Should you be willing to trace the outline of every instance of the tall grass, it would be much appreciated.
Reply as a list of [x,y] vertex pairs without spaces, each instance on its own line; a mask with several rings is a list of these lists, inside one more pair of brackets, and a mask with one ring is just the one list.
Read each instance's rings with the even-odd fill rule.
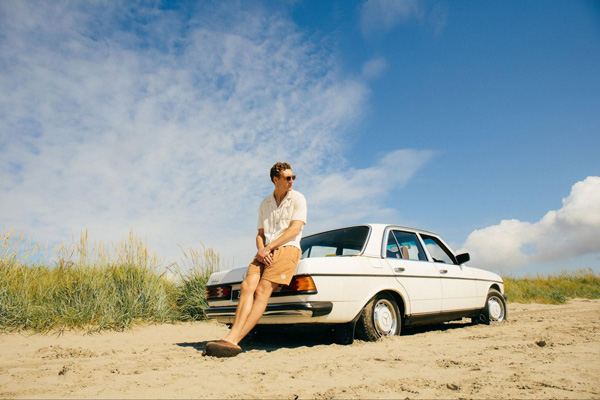
[[187,252],[182,249],[183,255],[179,270],[185,271],[180,280],[180,294],[177,301],[181,314],[181,318],[185,320],[200,320],[206,318],[204,311],[208,306],[205,289],[209,278],[212,273],[220,270],[223,266],[223,261],[220,255],[212,249],[202,246],[202,250],[191,249]]
[[81,236],[80,240],[68,246],[63,245],[58,252],[58,257],[51,265],[34,261],[41,258],[35,255],[37,248],[24,244],[23,236],[16,237],[12,231],[0,236],[0,329],[8,331],[26,329],[45,331],[53,329],[80,328],[91,330],[112,329],[123,330],[138,322],[164,322],[180,320],[182,315],[178,302],[181,296],[181,288],[175,283],[165,278],[159,261],[141,240],[132,234],[117,244],[109,245],[89,241],[87,232]]
[[505,291],[510,302],[529,303],[533,302],[537,303],[556,304],[564,303],[570,298],[575,298],[596,299],[600,298],[600,275],[596,274],[592,269],[582,269],[574,272],[568,272],[564,271],[560,273],[552,275],[543,275],[527,276],[523,278],[517,278],[508,276],[503,278],[505,285]]

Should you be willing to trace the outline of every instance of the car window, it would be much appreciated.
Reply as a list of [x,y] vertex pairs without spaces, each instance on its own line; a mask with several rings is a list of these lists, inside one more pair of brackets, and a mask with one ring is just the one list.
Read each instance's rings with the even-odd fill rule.
[[336,256],[336,251],[337,251],[336,247],[326,246],[315,245],[311,247],[310,252],[310,256],[313,257],[321,257]]
[[412,233],[394,230],[389,232],[386,248],[386,258],[393,258],[426,261],[427,259],[420,243],[416,235]]
[[334,230],[305,237],[301,241],[302,255],[301,259],[318,257],[341,256],[347,256],[356,255],[361,253],[367,239],[369,232],[369,227],[365,226],[352,227]]
[[449,264],[455,264],[453,255],[437,238],[424,235],[421,235],[429,253],[433,259],[434,262],[439,262]]

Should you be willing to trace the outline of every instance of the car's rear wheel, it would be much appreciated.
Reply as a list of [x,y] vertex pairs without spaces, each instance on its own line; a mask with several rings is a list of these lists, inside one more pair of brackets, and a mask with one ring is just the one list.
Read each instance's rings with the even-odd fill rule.
[[362,311],[356,326],[356,333],[358,338],[368,341],[375,341],[384,336],[399,335],[401,331],[402,319],[397,303],[392,296],[386,293],[379,293],[369,301]]
[[506,304],[504,298],[501,293],[494,289],[491,289],[488,294],[486,304],[487,311],[490,322],[501,322],[506,319],[507,315],[506,308]]

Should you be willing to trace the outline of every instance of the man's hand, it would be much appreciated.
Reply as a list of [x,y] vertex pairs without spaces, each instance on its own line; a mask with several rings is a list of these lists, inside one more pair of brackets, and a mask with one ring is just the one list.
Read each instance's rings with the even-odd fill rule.
[[269,246],[266,246],[257,251],[256,256],[255,256],[258,261],[266,265],[266,266],[270,265],[273,261],[273,253],[270,249]]

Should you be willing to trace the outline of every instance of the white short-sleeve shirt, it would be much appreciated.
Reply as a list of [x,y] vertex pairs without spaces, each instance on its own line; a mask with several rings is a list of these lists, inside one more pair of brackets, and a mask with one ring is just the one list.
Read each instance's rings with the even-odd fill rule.
[[[292,220],[298,220],[306,224],[307,220],[307,207],[305,197],[300,193],[294,190],[290,190],[286,196],[278,207],[273,193],[266,197],[260,204],[257,229],[263,229],[267,242],[272,242],[282,235],[284,231],[288,229]],[[292,245],[301,250],[300,244],[300,240],[302,236],[302,229],[297,236],[281,246]]]

